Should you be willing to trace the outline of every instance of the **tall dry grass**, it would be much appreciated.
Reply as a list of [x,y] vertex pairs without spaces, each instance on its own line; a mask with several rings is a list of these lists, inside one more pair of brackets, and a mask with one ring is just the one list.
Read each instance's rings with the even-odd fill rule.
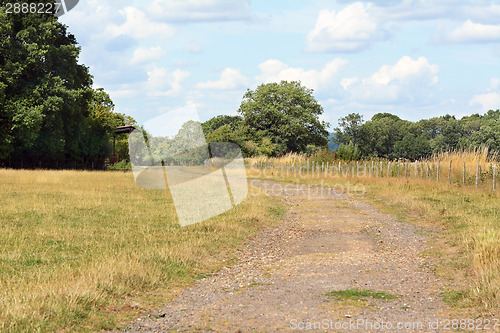
[[59,171],[24,171],[0,170],[0,280],[0,332],[36,332],[91,331],[116,328],[121,320],[127,319],[139,310],[132,309],[133,302],[139,302],[143,307],[163,303],[177,288],[190,284],[198,277],[218,269],[227,261],[232,259],[233,250],[247,237],[264,226],[276,220],[281,208],[280,203],[269,197],[251,195],[235,209],[208,221],[184,228],[176,222],[174,208],[171,198],[166,191],[145,190],[136,186],[131,173]]

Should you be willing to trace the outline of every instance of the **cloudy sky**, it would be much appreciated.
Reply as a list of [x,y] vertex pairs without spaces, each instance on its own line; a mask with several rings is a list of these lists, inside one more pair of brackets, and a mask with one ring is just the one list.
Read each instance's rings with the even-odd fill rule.
[[96,87],[103,87],[111,95],[118,111],[132,116],[142,123],[163,113],[187,106],[195,106],[202,121],[220,114],[235,114],[247,89],[255,89],[259,84],[284,80],[300,80],[306,87],[314,89],[314,94],[325,110],[324,118],[335,127],[339,118],[353,112],[361,113],[367,120],[377,112],[391,112],[405,119],[414,120],[447,114],[462,116],[500,108],[500,1],[422,0],[375,0],[371,2],[303,0],[81,0],[78,6],[60,19],[76,37],[82,49],[80,62],[89,67]]

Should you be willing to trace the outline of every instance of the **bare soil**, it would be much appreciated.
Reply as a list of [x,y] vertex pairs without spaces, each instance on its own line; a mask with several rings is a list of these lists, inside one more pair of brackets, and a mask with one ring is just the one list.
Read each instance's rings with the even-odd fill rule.
[[[238,253],[238,262],[186,289],[160,311],[146,311],[142,317],[127,324],[129,332],[168,332],[173,331],[224,332],[284,332],[296,329],[314,329],[333,332],[351,331],[370,332],[434,332],[443,330],[443,319],[448,318],[449,310],[439,295],[445,283],[433,273],[434,263],[421,253],[431,247],[429,241],[441,232],[438,228],[420,227],[398,221],[395,217],[382,213],[362,201],[343,195],[328,195],[303,191],[288,185],[286,193],[280,185],[273,187],[272,195],[279,195],[290,207],[279,226],[262,231],[246,243]],[[394,295],[395,299],[366,297],[338,298],[325,295],[330,291],[367,290]],[[273,183],[259,182],[260,187],[270,189]],[[441,319],[439,328],[429,325]]]

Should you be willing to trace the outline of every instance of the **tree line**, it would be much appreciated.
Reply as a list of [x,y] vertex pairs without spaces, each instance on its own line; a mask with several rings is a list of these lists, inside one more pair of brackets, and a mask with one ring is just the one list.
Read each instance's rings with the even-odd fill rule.
[[378,113],[366,122],[360,114],[353,113],[339,119],[339,126],[328,133],[329,124],[320,120],[323,110],[321,106],[314,98],[313,91],[296,82],[283,81],[279,83],[261,84],[255,91],[247,90],[236,116],[220,115],[201,124],[208,142],[233,142],[241,146],[245,156],[254,156],[258,155],[277,156],[292,152],[310,155],[315,154],[329,155],[324,152],[329,149],[334,151],[337,158],[352,160],[368,158],[379,158],[415,160],[428,157],[438,152],[467,149],[487,146],[493,151],[500,151],[500,110],[491,110],[482,115],[476,114],[458,119],[450,115],[425,119],[415,122],[404,120],[390,113]]
[[339,127],[334,130],[333,141],[339,145],[337,155],[344,159],[354,159],[378,157],[379,158],[415,160],[428,157],[439,152],[458,150],[462,150],[487,146],[493,151],[500,151],[500,110],[491,110],[482,115],[476,114],[458,119],[450,115],[425,119],[415,122],[404,120],[395,115],[388,113],[380,113],[375,115],[368,121],[363,121],[363,117],[355,112],[339,119]]
[[106,158],[111,153],[114,129],[121,125],[135,124],[134,120],[130,117],[114,112],[114,105],[109,96],[103,89],[92,89],[92,78],[87,67],[78,63],[80,51],[75,36],[67,32],[67,27],[59,22],[55,16],[44,14],[7,14],[3,3],[0,7],[0,166],[9,167],[80,168],[103,167]]
[[[123,159],[129,160],[127,134],[114,138],[116,126],[136,125],[134,118],[115,112],[111,97],[102,89],[92,89],[92,77],[87,67],[78,63],[80,51],[75,37],[53,15],[35,14],[5,14],[5,4],[0,4],[0,167],[87,168],[102,168],[113,150]],[[413,160],[425,157],[440,151],[486,146],[500,151],[500,110],[491,110],[483,115],[476,114],[458,119],[450,115],[412,122],[388,113],[379,113],[366,122],[360,114],[352,113],[340,119],[338,128],[329,133],[330,124],[322,120],[323,108],[313,95],[314,91],[293,80],[259,85],[255,90],[246,90],[236,116],[219,115],[201,124],[187,124],[185,130],[200,125],[207,142],[230,142],[240,146],[245,156],[280,156],[291,152],[302,154],[325,154],[333,146],[338,157],[343,159],[378,158],[403,158]],[[201,154],[180,152],[186,141],[181,132],[175,140],[163,138],[156,144],[159,154],[167,153],[175,159],[172,163],[181,163]]]

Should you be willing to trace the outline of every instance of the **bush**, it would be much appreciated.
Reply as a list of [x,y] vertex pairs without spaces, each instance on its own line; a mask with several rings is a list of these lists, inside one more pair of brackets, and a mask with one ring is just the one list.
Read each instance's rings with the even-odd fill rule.
[[340,159],[347,160],[359,160],[361,157],[361,153],[358,147],[358,145],[354,145],[351,141],[348,145],[342,144],[339,147],[336,153],[337,153],[337,157]]
[[122,160],[112,165],[108,166],[107,169],[110,170],[118,170],[127,171],[132,170],[132,166],[130,162],[126,160]]
[[259,147],[255,142],[251,141],[246,141],[243,143],[242,150],[245,158],[246,157],[251,157],[261,155],[261,152]]
[[330,162],[334,161],[336,157],[334,152],[331,151],[327,149],[323,148],[315,152],[311,157],[311,161],[313,161],[317,163],[323,163]]
[[308,156],[312,156],[323,148],[320,147],[315,145],[310,144],[306,146],[305,151],[306,155]]
[[260,149],[262,153],[263,154],[269,157],[274,156],[276,153],[277,148],[275,144],[273,144],[272,140],[268,137],[264,137],[262,140],[261,146]]

